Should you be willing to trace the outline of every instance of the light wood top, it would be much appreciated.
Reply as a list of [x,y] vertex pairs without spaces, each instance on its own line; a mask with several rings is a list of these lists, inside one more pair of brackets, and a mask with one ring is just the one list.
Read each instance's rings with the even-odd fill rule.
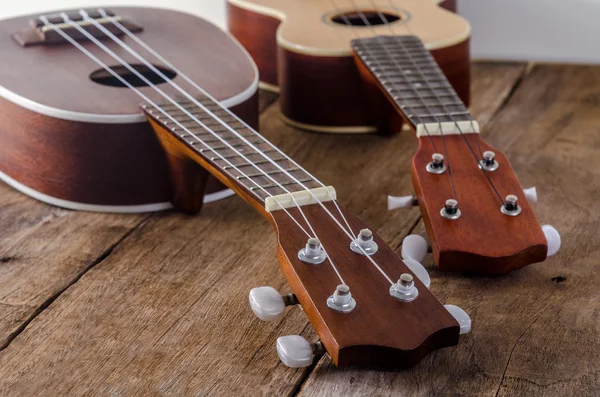
[[[419,36],[429,50],[457,44],[467,39],[470,34],[470,25],[464,18],[441,8],[429,1],[417,0],[397,0],[392,3],[396,6],[391,8],[389,0],[334,0],[335,7],[331,1],[317,0],[296,1],[292,0],[228,0],[234,5],[278,18],[284,21],[278,31],[277,39],[279,45],[291,51],[313,55],[332,56],[351,55],[350,41],[358,37],[371,37],[379,35],[414,35]],[[358,27],[352,28],[334,23],[331,18],[341,13],[354,11],[358,8],[365,10],[372,10],[375,3],[378,10],[400,15],[401,21],[371,28],[367,27]]]

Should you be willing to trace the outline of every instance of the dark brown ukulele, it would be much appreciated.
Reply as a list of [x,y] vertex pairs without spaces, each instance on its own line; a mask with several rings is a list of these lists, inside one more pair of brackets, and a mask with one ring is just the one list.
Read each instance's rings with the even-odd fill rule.
[[[131,176],[131,170],[121,169],[124,164],[161,171],[120,186],[123,190],[116,199],[106,196],[104,204],[113,204],[162,176],[161,166],[170,168],[171,201],[184,212],[199,211],[209,173],[242,197],[270,221],[278,234],[278,260],[295,294],[283,297],[270,287],[255,288],[250,294],[251,309],[263,320],[280,319],[287,305],[301,305],[321,340],[312,344],[298,336],[279,337],[276,348],[283,362],[292,368],[310,365],[314,352],[327,352],[337,366],[374,364],[401,368],[415,365],[430,351],[457,344],[460,334],[470,331],[470,319],[458,306],[443,306],[428,290],[428,277],[422,266],[410,256],[402,260],[374,232],[337,202],[335,188],[323,184],[255,131],[251,125],[226,107],[236,102],[255,112],[256,70],[244,50],[225,33],[199,18],[175,12],[141,8],[115,8],[112,12],[101,9],[70,11],[0,22],[3,56],[0,80],[2,84],[0,167],[16,187],[28,193],[35,188],[71,197],[91,197],[116,188],[101,177],[113,172]],[[140,152],[153,149],[153,156]],[[122,157],[132,157],[131,162],[123,162]],[[250,119],[256,121],[254,113],[248,112]]]

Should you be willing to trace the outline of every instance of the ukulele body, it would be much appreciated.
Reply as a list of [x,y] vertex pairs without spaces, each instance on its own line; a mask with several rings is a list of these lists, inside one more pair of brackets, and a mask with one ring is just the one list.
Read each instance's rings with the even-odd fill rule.
[[[455,10],[455,2],[442,2],[443,9],[432,2],[419,0],[396,0],[397,9],[390,9],[388,0],[377,0],[380,10],[387,11],[387,15],[397,15],[401,19],[388,25],[381,25],[374,28],[362,27],[351,28],[332,21],[342,11],[353,12],[352,6],[333,11],[330,2],[315,0],[308,1],[288,0],[228,0],[228,18],[229,30],[248,50],[258,65],[262,87],[281,93],[280,102],[284,121],[298,128],[326,133],[348,133],[391,132],[398,129],[400,122],[382,94],[361,79],[349,44],[353,38],[383,35],[401,34],[415,34],[422,39],[464,102],[469,104],[470,82],[470,55],[469,48],[470,26],[465,20],[447,9]],[[371,0],[358,0],[354,2],[365,11],[373,8]],[[406,28],[405,23],[410,25],[410,31]]]
[[[173,205],[184,212],[197,212],[204,202],[230,196],[232,192],[198,166],[163,150],[140,107],[140,98],[128,88],[100,84],[92,80],[112,77],[70,43],[20,46],[11,35],[28,28],[32,15],[0,21],[0,24],[0,121],[0,179],[29,196],[54,205],[72,209],[108,212],[143,212],[167,209]],[[228,34],[206,21],[188,14],[160,9],[113,7],[114,11],[131,18],[144,29],[137,35],[254,128],[258,123],[258,75],[255,65],[244,49]],[[142,64],[109,39],[102,39],[102,43],[131,64]],[[81,42],[83,46],[108,65],[117,66],[117,62],[90,42]],[[151,87],[137,87],[140,91],[157,101],[163,101]],[[143,54],[156,66],[169,70],[147,52]],[[175,76],[172,81],[188,88],[181,76]],[[157,86],[175,96],[167,83]],[[170,177],[178,173],[184,175],[186,180]],[[125,42],[133,46],[133,39],[122,37]],[[183,191],[195,191],[195,198]],[[211,40],[199,40],[209,35]]]

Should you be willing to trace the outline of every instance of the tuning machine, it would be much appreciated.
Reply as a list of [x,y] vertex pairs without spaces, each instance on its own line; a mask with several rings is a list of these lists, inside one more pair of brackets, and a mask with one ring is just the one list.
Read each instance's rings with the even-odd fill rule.
[[250,307],[258,318],[264,321],[277,321],[284,317],[285,307],[300,304],[294,294],[282,295],[274,288],[267,286],[251,289],[249,296]]
[[[559,233],[553,226],[549,225],[543,225],[542,229],[546,238],[548,246],[548,250],[547,257],[550,257],[556,254],[559,250],[561,246],[561,237]],[[523,190],[525,196],[527,200],[531,203],[536,203],[538,200],[537,190],[536,187],[532,187]]]
[[462,335],[471,332],[471,321],[470,317],[464,310],[457,306],[448,304],[444,306],[448,311],[455,319],[459,323],[460,329],[460,334]]
[[388,210],[403,209],[409,209],[419,205],[416,197],[412,196],[388,196]]
[[278,355],[282,363],[291,368],[299,368],[306,367],[312,364],[313,360],[315,354],[322,354],[326,352],[321,342],[312,343],[308,342],[305,338],[299,335],[289,335],[287,336],[279,337],[277,340],[276,347]]

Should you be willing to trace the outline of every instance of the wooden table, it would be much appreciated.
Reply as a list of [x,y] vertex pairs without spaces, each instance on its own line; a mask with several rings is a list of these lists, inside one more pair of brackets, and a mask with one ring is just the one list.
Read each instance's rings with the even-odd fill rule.
[[[474,113],[484,127],[484,138],[507,153],[524,187],[538,186],[541,201],[533,206],[541,222],[553,224],[562,234],[563,244],[558,256],[503,277],[468,277],[438,272],[429,257],[426,262],[432,278],[431,290],[442,301],[460,305],[472,316],[473,330],[458,346],[433,353],[412,370],[336,369],[325,355],[308,369],[291,370],[280,364],[274,348],[277,336],[295,334],[316,338],[302,310],[292,308],[281,322],[267,323],[256,320],[247,304],[250,288],[267,284],[289,292],[275,256],[275,238],[269,224],[237,197],[206,206],[201,216],[191,217],[173,213],[138,215],[111,215],[76,212],[50,207],[0,184],[0,396],[135,395],[194,395],[198,396],[263,395],[339,396],[357,395],[436,396],[600,396],[600,237],[599,193],[600,185],[600,71],[599,67],[532,65],[508,63],[475,63],[473,77]],[[411,194],[410,163],[417,141],[409,132],[390,136],[327,136],[293,130],[281,123],[275,95],[262,93],[262,132],[327,184],[336,185],[342,202],[373,226],[395,248],[411,232],[424,233],[418,210],[387,212],[386,194]]]

